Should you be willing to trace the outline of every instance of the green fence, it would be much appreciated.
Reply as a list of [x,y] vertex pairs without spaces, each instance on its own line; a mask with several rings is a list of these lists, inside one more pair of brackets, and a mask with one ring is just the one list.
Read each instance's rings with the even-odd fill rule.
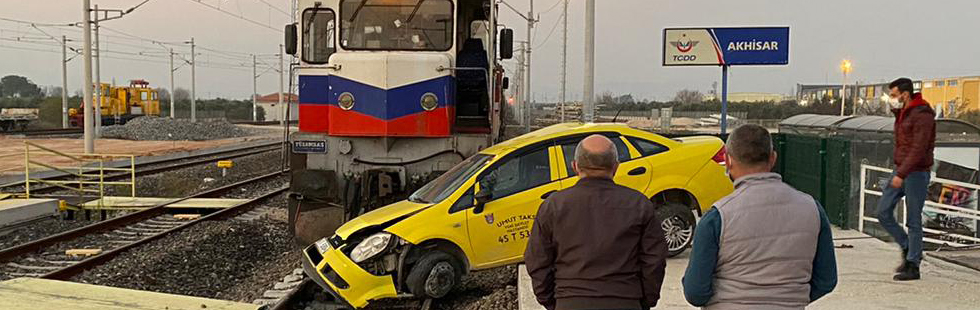
[[834,137],[826,138],[811,136],[784,134],[775,134],[774,138],[778,154],[778,160],[777,167],[785,182],[800,190],[816,198],[824,207],[832,223],[841,227],[847,227],[849,206],[850,184],[850,141]]

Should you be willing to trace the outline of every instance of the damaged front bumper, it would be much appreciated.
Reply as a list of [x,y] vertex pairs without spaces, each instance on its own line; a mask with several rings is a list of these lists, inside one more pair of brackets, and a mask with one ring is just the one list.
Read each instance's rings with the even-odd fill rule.
[[357,308],[365,307],[369,301],[397,296],[395,285],[391,276],[376,276],[366,271],[347,257],[344,253],[332,247],[321,253],[314,244],[304,250],[303,268],[307,276],[339,300],[345,302],[352,307]]

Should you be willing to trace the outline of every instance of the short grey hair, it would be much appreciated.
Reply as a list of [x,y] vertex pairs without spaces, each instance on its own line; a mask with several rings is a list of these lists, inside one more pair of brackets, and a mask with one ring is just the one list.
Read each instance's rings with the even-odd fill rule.
[[580,169],[607,171],[612,171],[618,163],[618,151],[615,144],[609,139],[609,147],[599,152],[592,152],[583,146],[585,139],[581,140],[575,148],[574,160]]
[[773,147],[772,137],[766,128],[758,125],[751,124],[747,124],[738,127],[730,134],[726,143],[727,153],[740,163],[751,166],[761,165],[769,162]]

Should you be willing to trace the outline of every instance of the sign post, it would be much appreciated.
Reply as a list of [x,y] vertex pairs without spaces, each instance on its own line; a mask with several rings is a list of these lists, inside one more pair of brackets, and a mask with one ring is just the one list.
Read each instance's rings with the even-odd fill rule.
[[722,70],[722,105],[720,125],[721,134],[727,134],[727,98],[728,72],[729,66],[756,65],[789,65],[789,27],[738,27],[736,28],[665,28],[663,36],[663,66],[720,66]]

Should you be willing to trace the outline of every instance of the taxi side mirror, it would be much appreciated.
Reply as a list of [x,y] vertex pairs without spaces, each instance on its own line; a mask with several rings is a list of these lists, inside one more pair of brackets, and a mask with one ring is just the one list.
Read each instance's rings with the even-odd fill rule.
[[480,191],[474,195],[475,200],[474,213],[477,214],[482,213],[485,207],[485,204],[489,202],[492,197],[490,189],[485,187],[481,187]]

